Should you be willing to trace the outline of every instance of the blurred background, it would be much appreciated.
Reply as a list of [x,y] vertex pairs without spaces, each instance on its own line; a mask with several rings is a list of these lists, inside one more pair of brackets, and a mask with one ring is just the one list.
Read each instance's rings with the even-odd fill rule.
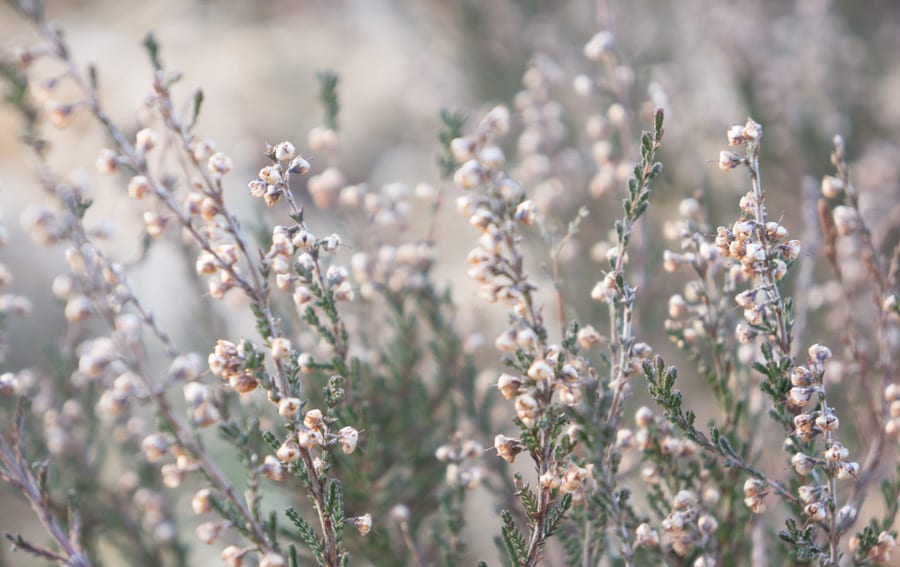
[[[639,122],[648,104],[666,107],[666,138],[661,156],[666,171],[658,183],[648,224],[646,266],[638,316],[643,339],[675,363],[680,357],[662,330],[668,298],[684,281],[661,271],[665,224],[683,197],[701,194],[712,218],[724,224],[737,216],[737,199],[747,189],[744,177],[722,175],[716,164],[726,128],[751,116],[765,128],[762,167],[772,218],[780,218],[795,238],[804,232],[803,187],[832,172],[828,159],[834,134],[844,135],[863,212],[882,251],[894,247],[900,229],[900,5],[892,0],[859,2],[833,0],[708,2],[701,0],[556,1],[536,0],[234,2],[176,1],[137,2],[60,0],[45,3],[49,18],[61,26],[78,62],[98,66],[102,101],[117,123],[134,128],[146,118],[142,103],[150,91],[152,70],[140,42],[152,30],[160,44],[163,63],[185,75],[175,92],[187,102],[197,87],[206,94],[198,129],[236,162],[228,197],[249,224],[259,219],[244,182],[262,165],[264,144],[292,139],[305,154],[307,131],[324,123],[315,72],[328,69],[340,75],[340,168],[350,183],[440,183],[437,162],[441,109],[463,112],[472,127],[483,112],[498,103],[513,104],[527,70],[537,68],[563,109],[561,147],[580,148],[556,157],[570,166],[563,182],[548,186],[537,181],[525,187],[539,195],[559,227],[565,227],[578,203],[591,200],[590,230],[567,250],[563,268],[574,314],[585,323],[606,318],[587,296],[602,267],[595,246],[621,210],[614,195],[591,196],[590,118],[605,115],[613,97],[603,87],[604,70],[582,56],[583,45],[599,30],[613,32],[620,74]],[[63,270],[62,251],[37,248],[21,230],[17,219],[28,203],[40,198],[29,151],[20,144],[21,118],[9,107],[0,107],[0,208],[10,238],[0,257],[15,275],[10,291],[27,295],[34,304],[33,316],[15,323],[7,365],[14,370],[40,361],[50,338],[64,325],[60,304],[51,294],[50,281]],[[92,164],[106,140],[88,116],[76,114],[66,131],[46,130],[57,171],[91,188],[97,203],[92,220],[114,220],[116,236],[107,246],[122,259],[139,255],[142,206],[127,199],[118,180],[97,177]],[[211,339],[193,332],[188,318],[196,308],[181,259],[171,243],[162,243],[132,276],[139,291],[180,346],[206,353]],[[452,282],[465,330],[486,336],[488,346],[476,353],[489,371],[500,367],[489,344],[504,323],[504,308],[479,309],[474,285],[465,276],[465,255],[476,239],[450,205],[438,220],[438,278]],[[835,299],[829,268],[817,260],[810,341],[837,342],[841,318],[830,320],[817,310]],[[33,43],[36,33],[5,3],[0,6],[0,36],[5,47]],[[16,520],[29,517],[21,501],[0,486],[0,528],[30,532]],[[579,74],[597,78],[596,87],[578,94],[572,83]],[[472,546],[473,556],[494,558],[489,537]],[[332,221],[324,213],[307,220],[322,233],[331,232]],[[23,555],[0,551],[0,565],[27,565]],[[308,154],[314,174],[327,167],[330,158]],[[707,393],[698,383],[690,398],[700,408]],[[411,234],[424,239],[427,223],[412,221]],[[518,147],[513,135],[504,149],[515,164]],[[538,242],[535,272],[547,256]],[[854,273],[862,290],[866,271]]]

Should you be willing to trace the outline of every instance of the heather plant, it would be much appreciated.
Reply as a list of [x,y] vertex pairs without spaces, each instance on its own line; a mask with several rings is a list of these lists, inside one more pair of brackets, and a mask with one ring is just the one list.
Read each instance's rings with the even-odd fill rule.
[[[12,493],[29,504],[40,532],[0,520],[15,553],[65,565],[190,565],[217,557],[224,565],[483,565],[879,565],[891,562],[900,487],[895,445],[900,433],[900,392],[896,364],[900,246],[867,221],[842,137],[834,136],[831,165],[818,187],[808,181],[795,209],[776,210],[767,176],[766,130],[753,119],[726,125],[717,167],[742,195],[683,194],[678,175],[667,175],[669,98],[660,82],[645,79],[624,60],[611,28],[592,35],[576,58],[561,63],[540,52],[529,61],[516,97],[482,113],[442,111],[434,177],[413,186],[361,178],[344,166],[346,148],[340,77],[329,71],[318,74],[321,123],[304,139],[260,146],[255,157],[234,155],[203,135],[205,91],[187,89],[152,33],[144,39],[151,88],[132,127],[111,114],[101,98],[102,67],[81,67],[62,31],[48,20],[39,2],[21,2],[15,9],[40,34],[37,43],[17,47],[3,64],[9,103],[19,112],[23,142],[31,151],[36,192],[20,223],[37,245],[63,250],[67,270],[48,283],[67,322],[39,359],[0,374],[0,474]],[[139,256],[129,259],[109,243],[112,233],[89,182],[59,171],[60,148],[46,133],[87,117],[106,135],[93,167],[140,209]],[[177,344],[140,291],[153,254],[180,255],[190,280],[192,344]],[[4,344],[33,306],[26,296],[0,295]],[[476,291],[438,272],[439,262],[466,271]],[[236,191],[255,198],[251,212],[233,205]],[[491,341],[465,323],[476,312]],[[452,225],[451,204],[470,227]],[[665,272],[666,297],[652,295]],[[841,333],[819,321],[836,316]],[[15,275],[3,266],[0,286]],[[799,239],[788,230],[803,222]]]

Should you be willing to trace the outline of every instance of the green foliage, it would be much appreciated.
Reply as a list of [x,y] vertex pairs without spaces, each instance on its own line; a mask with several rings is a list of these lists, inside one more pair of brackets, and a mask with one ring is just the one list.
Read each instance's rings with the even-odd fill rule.
[[338,89],[339,77],[335,72],[329,71],[321,71],[317,73],[317,78],[319,82],[319,100],[323,108],[327,127],[334,131],[338,131],[338,118],[340,107],[338,95]]

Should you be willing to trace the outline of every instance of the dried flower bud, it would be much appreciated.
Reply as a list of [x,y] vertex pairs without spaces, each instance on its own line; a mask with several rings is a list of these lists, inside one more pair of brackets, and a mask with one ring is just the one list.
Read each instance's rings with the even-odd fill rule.
[[96,162],[96,168],[98,172],[105,174],[112,174],[118,169],[118,154],[114,151],[108,148],[100,149]]
[[469,160],[457,169],[453,177],[454,183],[461,188],[467,190],[473,189],[480,184],[485,173],[484,167],[477,160]]
[[743,128],[742,133],[743,138],[750,141],[757,142],[761,139],[763,131],[761,125],[749,118]]
[[501,434],[498,434],[494,440],[494,447],[497,451],[498,455],[506,461],[512,463],[515,459],[516,455],[524,450],[524,447],[518,439],[511,438]]
[[315,431],[320,431],[324,429],[324,417],[322,411],[318,409],[312,409],[307,412],[304,418],[304,425],[309,429]]
[[642,523],[635,529],[635,541],[634,543],[635,547],[655,547],[659,545],[660,539],[657,531],[652,529],[647,523]]
[[338,431],[338,439],[344,454],[352,454],[357,447],[359,434],[355,428],[349,426],[345,426]]
[[286,564],[285,560],[282,555],[274,552],[268,552],[260,558],[259,567],[284,567]]
[[223,550],[220,557],[223,563],[228,567],[242,567],[244,555],[247,553],[248,549],[243,549],[235,545],[230,545]]
[[816,522],[821,522],[825,520],[827,516],[827,510],[824,502],[813,502],[804,506],[804,511],[811,521]]
[[277,482],[282,480],[284,475],[284,468],[277,457],[270,455],[266,455],[263,464],[260,468],[261,475],[268,479]]
[[733,125],[728,129],[727,134],[727,138],[730,146],[737,146],[743,144],[745,140],[743,134],[743,127],[739,125]]
[[528,377],[537,382],[546,381],[550,380],[554,374],[553,368],[545,359],[539,358],[533,361],[529,368],[527,373]]
[[804,476],[808,475],[814,468],[817,462],[813,458],[799,452],[794,454],[791,460],[791,464],[799,475]]
[[362,515],[364,516],[347,518],[345,521],[356,528],[362,536],[366,536],[371,531],[372,525],[372,518],[371,514]]
[[232,170],[233,166],[232,160],[227,156],[221,152],[217,152],[210,157],[207,163],[208,170],[215,175],[222,175],[226,174]]
[[208,545],[215,543],[222,529],[223,525],[219,522],[206,522],[197,526],[195,530],[195,534],[198,540]]
[[743,158],[739,155],[735,153],[724,150],[720,152],[719,159],[719,168],[723,171],[728,171],[737,167],[743,162]]
[[654,413],[649,407],[645,406],[641,406],[635,413],[635,421],[638,427],[645,428],[649,427],[654,421]]
[[275,157],[278,161],[285,161],[290,159],[294,156],[296,149],[294,145],[290,142],[286,141],[276,145],[274,149],[274,153]]
[[300,458],[300,453],[299,448],[295,442],[290,439],[282,444],[276,452],[276,455],[279,460],[283,462],[294,462]]
[[211,491],[209,488],[204,488],[195,493],[191,501],[191,506],[194,514],[201,515],[210,512],[212,509],[212,505],[210,501]]
[[278,412],[280,416],[288,418],[294,416],[299,410],[301,406],[301,400],[297,398],[288,397],[286,398],[282,398],[278,403]]
[[270,350],[272,358],[277,361],[283,360],[289,357],[292,351],[292,346],[290,341],[283,337],[278,337],[273,339],[272,338]]
[[498,380],[497,386],[504,398],[510,401],[520,394],[523,382],[520,378],[507,374],[502,374]]
[[309,163],[306,159],[301,156],[295,156],[291,161],[287,170],[291,173],[303,175],[309,172],[311,167]]
[[141,153],[145,153],[151,150],[158,144],[159,138],[157,134],[152,130],[148,128],[140,129],[136,134],[136,138],[135,149]]

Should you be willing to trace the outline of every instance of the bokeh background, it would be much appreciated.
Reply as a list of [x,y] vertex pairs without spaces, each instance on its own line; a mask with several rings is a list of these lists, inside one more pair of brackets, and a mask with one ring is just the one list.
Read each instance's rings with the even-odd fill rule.
[[[305,152],[307,130],[323,123],[315,72],[329,68],[340,75],[341,168],[348,180],[377,186],[390,182],[439,184],[437,163],[440,109],[458,110],[475,119],[495,103],[512,104],[527,69],[538,66],[552,79],[551,93],[566,105],[564,139],[573,146],[589,139],[584,127],[590,116],[605,113],[611,97],[600,88],[585,97],[574,94],[572,84],[575,75],[601,76],[604,71],[582,57],[582,45],[600,29],[612,30],[633,106],[639,113],[645,100],[665,106],[667,132],[662,157],[665,167],[648,223],[646,273],[638,315],[644,339],[674,362],[680,358],[661,331],[668,295],[679,290],[680,279],[661,272],[664,224],[683,197],[702,194],[714,219],[733,220],[745,180],[719,172],[716,162],[726,127],[751,116],[765,127],[763,166],[771,217],[780,218],[795,237],[804,231],[803,189],[831,171],[828,159],[833,134],[844,135],[863,211],[883,251],[897,242],[900,224],[900,4],[890,0],[865,2],[828,0],[707,2],[702,0],[557,1],[523,0],[398,1],[380,0],[289,2],[134,1],[47,1],[47,14],[64,29],[77,61],[98,65],[102,100],[118,123],[135,127],[143,118],[142,102],[150,90],[151,67],[140,43],[149,30],[157,36],[165,65],[185,74],[177,94],[187,100],[198,86],[206,95],[198,130],[235,159],[230,199],[249,223],[259,219],[243,182],[261,165],[264,143],[292,139]],[[40,361],[47,342],[63,325],[62,310],[49,291],[52,277],[62,271],[62,251],[37,248],[20,229],[17,219],[24,207],[39,197],[29,152],[17,141],[22,122],[14,111],[0,106],[0,204],[10,243],[0,254],[15,276],[11,291],[31,297],[35,313],[12,328],[8,366],[17,368]],[[115,221],[116,235],[108,248],[123,259],[138,255],[141,207],[125,198],[115,181],[97,178],[92,164],[105,139],[88,117],[76,115],[66,132],[47,130],[57,170],[91,186],[99,206],[90,214]],[[132,274],[139,290],[178,344],[207,353],[210,339],[193,331],[187,318],[197,308],[175,245],[163,244]],[[466,280],[464,255],[475,239],[450,207],[439,220],[437,276],[452,283],[462,310],[462,327],[491,339],[503,324],[503,308],[479,309],[474,286]],[[591,241],[580,240],[568,248],[563,267],[578,318],[588,322],[601,314],[586,298],[601,269]],[[840,320],[824,316],[835,294],[828,268],[814,258],[818,283],[809,296],[814,305],[809,340],[838,341]],[[575,202],[588,198],[593,166],[587,149],[555,194],[543,194],[549,210],[569,214]],[[35,33],[5,4],[0,6],[0,37],[7,47],[34,41]],[[30,530],[20,524],[30,516],[19,499],[0,486],[0,529]],[[609,195],[592,208],[590,235],[603,234],[619,211],[617,201]],[[473,556],[493,558],[490,539],[476,535]],[[488,374],[499,367],[490,348],[476,352]],[[683,387],[701,408],[706,394],[700,383]],[[27,565],[23,556],[2,551],[0,565]],[[332,220],[320,215],[308,220],[325,233]],[[314,172],[327,166],[326,159],[311,155]],[[511,162],[517,158],[514,138],[506,149]],[[422,235],[426,226],[414,222],[411,231]],[[864,270],[851,271],[864,286]],[[247,321],[230,322],[238,330]]]

